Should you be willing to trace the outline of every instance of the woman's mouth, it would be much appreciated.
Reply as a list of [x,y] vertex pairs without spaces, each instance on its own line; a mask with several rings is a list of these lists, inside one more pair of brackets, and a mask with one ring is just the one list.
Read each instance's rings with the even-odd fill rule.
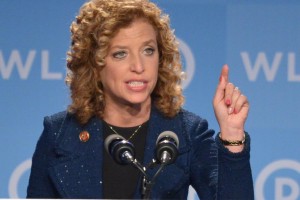
[[128,81],[127,84],[128,88],[133,91],[137,92],[142,91],[147,87],[147,82],[145,81]]

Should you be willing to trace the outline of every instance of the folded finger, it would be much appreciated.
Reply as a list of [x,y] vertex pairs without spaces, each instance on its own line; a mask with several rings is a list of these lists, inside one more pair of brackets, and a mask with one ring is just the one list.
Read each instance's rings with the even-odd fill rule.
[[234,113],[239,113],[243,107],[249,107],[249,105],[248,100],[246,96],[242,94],[241,93],[235,103],[234,109]]
[[238,99],[241,95],[241,92],[238,87],[235,87],[233,91],[232,97],[231,100],[232,102],[228,109],[228,113],[231,114],[233,111],[234,113],[236,102],[237,104]]
[[225,91],[225,103],[228,107],[229,106],[232,104],[232,97],[234,90],[235,87],[234,86],[232,83],[228,83],[226,86]]

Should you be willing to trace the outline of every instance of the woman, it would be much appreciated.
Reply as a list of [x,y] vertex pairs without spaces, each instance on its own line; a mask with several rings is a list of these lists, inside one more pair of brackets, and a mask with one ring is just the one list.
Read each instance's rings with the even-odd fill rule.
[[[189,185],[194,187],[201,199],[253,199],[252,175],[249,161],[250,141],[249,135],[243,131],[249,108],[248,100],[228,79],[228,66],[223,67],[213,103],[216,117],[220,127],[220,134],[213,139],[214,131],[209,129],[207,121],[183,109],[183,100],[181,85],[181,66],[178,45],[169,24],[169,20],[156,5],[146,0],[93,0],[83,5],[77,18],[71,25],[72,41],[67,64],[69,71],[66,81],[70,86],[72,103],[67,111],[44,118],[44,130],[38,142],[33,158],[27,198],[143,198],[142,176],[137,168],[132,165],[118,165],[104,149],[104,139],[113,134],[120,135],[133,144],[136,150],[136,157],[144,167],[149,165],[154,157],[157,137],[165,130],[176,133],[179,141],[178,156],[174,163],[167,165],[160,173],[151,189],[150,199],[187,199]],[[152,178],[157,171],[158,165],[148,167],[146,173]]]

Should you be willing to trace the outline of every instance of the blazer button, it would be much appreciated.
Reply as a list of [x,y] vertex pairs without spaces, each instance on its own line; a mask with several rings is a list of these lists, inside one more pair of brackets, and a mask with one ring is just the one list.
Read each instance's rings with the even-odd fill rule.
[[90,136],[90,134],[86,131],[82,131],[79,135],[79,137],[80,141],[85,142],[87,142],[89,140]]

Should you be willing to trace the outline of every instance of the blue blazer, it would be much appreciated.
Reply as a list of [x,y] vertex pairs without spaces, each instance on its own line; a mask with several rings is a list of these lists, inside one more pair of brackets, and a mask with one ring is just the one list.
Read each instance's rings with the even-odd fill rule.
[[[207,121],[194,114],[187,111],[183,110],[174,118],[168,118],[163,116],[157,109],[153,108],[151,113],[144,155],[143,165],[147,165],[154,157],[155,145],[158,135],[164,131],[169,130],[174,132],[178,135],[179,141],[179,155],[175,163],[169,165],[160,173],[152,190],[151,195],[151,199],[186,199],[190,185],[194,187],[200,199],[254,199],[253,194],[253,184],[249,159],[250,145],[250,137],[246,134],[246,142],[244,150],[240,153],[232,153],[222,146],[217,136],[214,140],[214,131],[209,129]],[[102,132],[103,121],[96,117],[92,118],[84,127],[78,123],[73,115],[66,112],[62,112],[44,118],[44,130],[37,144],[32,161],[32,165],[29,183],[27,191],[27,198],[79,198],[83,199],[90,198],[98,199],[103,197],[102,184],[102,174],[105,173],[102,169],[104,145],[104,140]],[[82,142],[79,138],[79,134],[84,130],[88,131],[90,135],[90,139],[86,142]],[[141,183],[139,183],[135,193],[135,198],[141,198]],[[151,178],[155,173],[157,168],[147,170]]]

